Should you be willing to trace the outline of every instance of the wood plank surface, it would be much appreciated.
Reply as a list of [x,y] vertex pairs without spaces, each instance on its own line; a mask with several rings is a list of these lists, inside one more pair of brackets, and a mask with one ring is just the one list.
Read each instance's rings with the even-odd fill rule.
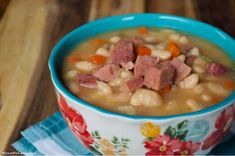
[[203,0],[10,0],[0,0],[0,93],[0,153],[3,151],[16,151],[10,146],[13,142],[20,138],[20,131],[21,131],[53,114],[57,109],[58,111],[53,86],[51,82],[47,63],[51,50],[58,40],[67,33],[78,26],[92,20],[108,16],[129,13],[141,13],[145,12],[173,14],[192,18],[207,22],[220,28],[235,37],[235,0]]
[[24,129],[48,116],[57,110],[54,91],[50,79],[47,63],[50,52],[54,44],[65,34],[86,21],[84,14],[86,10],[80,9],[81,5],[86,5],[83,0],[67,2],[59,0],[32,0],[28,1],[22,0],[12,0],[0,24],[0,45],[1,49],[0,58],[1,100],[2,106],[0,112],[0,122],[2,126],[0,128],[0,139],[1,137],[0,152],[7,146],[7,144],[9,148],[12,141],[19,137],[19,131]]
[[89,18],[90,21],[96,19],[97,19],[108,16],[124,14],[131,13],[143,13],[145,10],[145,1],[143,0],[137,0],[133,1],[129,0],[93,0],[91,3]]

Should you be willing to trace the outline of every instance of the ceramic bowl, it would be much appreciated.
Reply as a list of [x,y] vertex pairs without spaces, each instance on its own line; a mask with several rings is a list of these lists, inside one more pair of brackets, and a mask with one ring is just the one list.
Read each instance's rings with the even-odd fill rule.
[[108,111],[90,104],[76,97],[67,90],[63,85],[60,78],[61,72],[61,65],[64,58],[75,45],[82,41],[104,32],[125,28],[144,26],[149,27],[161,27],[174,29],[192,34],[208,40],[222,48],[230,56],[232,60],[235,60],[235,41],[228,35],[224,32],[210,25],[187,18],[163,14],[128,14],[126,15],[116,16],[105,18],[88,23],[74,30],[60,40],[54,48],[50,57],[49,66],[51,73],[52,81],[55,87],[58,98],[59,107],[69,127],[76,137],[93,153],[99,155],[110,155],[114,154],[119,155],[138,155],[163,154],[178,155],[207,154],[224,136],[229,130],[235,117],[234,113],[235,107],[233,104],[235,100],[235,93],[233,92],[230,96],[220,103],[200,111],[177,115],[156,117],[136,116],[125,115]]

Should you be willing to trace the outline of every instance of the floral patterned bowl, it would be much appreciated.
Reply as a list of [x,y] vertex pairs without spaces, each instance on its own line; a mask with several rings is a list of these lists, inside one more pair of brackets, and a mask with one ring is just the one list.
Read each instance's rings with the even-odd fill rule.
[[61,63],[68,52],[79,42],[103,32],[117,29],[141,26],[156,27],[164,27],[171,28],[190,33],[206,39],[223,48],[230,57],[235,61],[235,53],[232,52],[235,48],[235,42],[232,38],[222,31],[212,26],[186,18],[176,16],[161,14],[128,14],[130,15],[115,16],[95,21],[82,26],[76,29],[64,37],[53,49],[49,62],[49,66],[51,73],[52,80],[57,92],[59,107],[69,127],[76,137],[92,152],[97,155],[152,155],[182,155],[205,154],[209,153],[212,148],[220,141],[229,130],[235,118],[235,105],[233,105],[235,98],[235,92],[226,99],[218,104],[203,110],[191,113],[169,116],[156,117],[134,116],[125,115],[104,110],[79,99],[70,93],[62,84],[59,76],[61,73]]

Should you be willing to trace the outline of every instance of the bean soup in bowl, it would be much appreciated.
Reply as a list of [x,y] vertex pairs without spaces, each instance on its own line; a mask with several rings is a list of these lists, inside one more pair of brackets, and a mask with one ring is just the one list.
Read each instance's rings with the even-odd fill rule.
[[159,155],[163,154],[180,155],[207,154],[224,136],[229,130],[235,118],[234,93],[235,84],[234,75],[234,56],[235,43],[233,39],[219,29],[206,24],[182,17],[160,14],[129,14],[131,15],[115,16],[95,21],[78,28],[63,38],[53,50],[49,63],[53,83],[57,91],[59,107],[68,125],[77,138],[90,150],[95,154],[108,155],[133,154]]

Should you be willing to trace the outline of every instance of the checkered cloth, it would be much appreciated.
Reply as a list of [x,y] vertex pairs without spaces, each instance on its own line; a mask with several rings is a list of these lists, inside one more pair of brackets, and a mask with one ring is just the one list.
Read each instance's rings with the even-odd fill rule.
[[[60,112],[57,112],[51,116],[43,121],[21,132],[23,137],[17,141],[12,145],[16,150],[25,155],[93,155],[85,148],[83,146],[73,135],[68,128]],[[235,155],[235,124],[233,124],[232,130],[224,139],[209,155]]]

